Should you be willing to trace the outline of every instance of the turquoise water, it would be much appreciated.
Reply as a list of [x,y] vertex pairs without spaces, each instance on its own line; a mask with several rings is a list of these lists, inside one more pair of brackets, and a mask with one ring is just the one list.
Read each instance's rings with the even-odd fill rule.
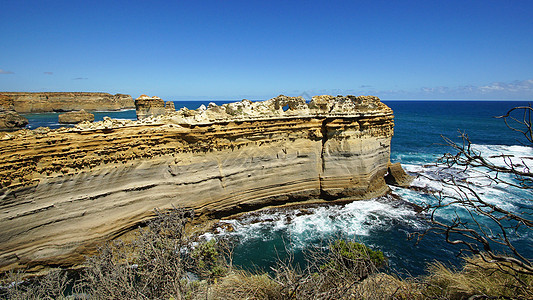
[[[333,205],[291,210],[272,210],[259,214],[251,214],[238,220],[225,221],[235,228],[234,232],[220,231],[219,236],[231,236],[237,243],[233,263],[243,267],[268,271],[279,258],[284,259],[291,255],[294,262],[304,264],[306,248],[325,246],[332,238],[344,237],[357,240],[385,253],[393,270],[400,274],[423,275],[427,264],[437,259],[452,265],[459,265],[459,248],[446,243],[443,236],[428,235],[419,242],[407,239],[410,233],[423,232],[429,226],[422,216],[416,214],[409,205],[403,205],[390,196],[342,205]],[[521,137],[507,129],[503,121],[493,117],[501,115],[514,106],[527,105],[527,102],[454,102],[416,101],[384,101],[395,111],[395,134],[392,141],[391,161],[401,163],[407,171],[425,176],[417,178],[414,184],[422,188],[444,189],[432,179],[436,177],[435,168],[427,166],[443,154],[452,150],[443,143],[441,134],[457,141],[458,130],[467,132],[475,146],[488,156],[504,153],[524,157],[533,157],[533,148],[523,146],[516,140]],[[524,199],[532,199],[530,191],[505,188],[495,185],[480,185],[477,191],[484,199],[516,212],[531,211],[531,202],[525,204]],[[393,193],[408,202],[422,205],[436,201],[433,196],[407,189],[393,188]],[[533,248],[531,232],[524,231],[521,237],[514,237],[515,246],[523,250],[526,257],[533,258]],[[455,210],[445,210],[438,217],[448,219],[454,218]]]
[[[398,272],[416,275],[423,274],[427,263],[437,259],[452,264],[458,264],[458,248],[444,242],[443,236],[429,235],[418,243],[407,239],[409,233],[422,232],[429,225],[407,205],[403,205],[390,196],[364,201],[359,201],[344,205],[332,205],[286,210],[272,210],[258,214],[250,214],[238,220],[229,220],[235,231],[227,232],[221,229],[217,235],[231,238],[236,244],[233,264],[248,268],[257,268],[268,271],[278,258],[285,258],[290,254],[296,262],[304,263],[304,250],[312,246],[325,245],[329,239],[339,237],[353,238],[384,252],[392,268]],[[402,164],[407,171],[424,176],[415,180],[414,184],[422,188],[443,189],[432,179],[436,176],[435,168],[428,166],[444,153],[452,150],[444,144],[441,134],[457,141],[458,130],[467,132],[472,142],[484,155],[491,156],[503,153],[524,157],[533,157],[532,147],[520,145],[520,135],[508,130],[502,120],[494,118],[505,113],[509,108],[529,104],[525,102],[428,101],[385,101],[395,112],[395,134],[392,140],[391,160]],[[486,199],[513,211],[531,211],[531,201],[525,203],[523,199],[532,199],[530,191],[504,188],[498,185],[484,186],[480,183],[479,193]],[[400,188],[393,188],[394,194],[407,202],[418,204],[434,203],[435,199],[431,195]],[[58,127],[56,113],[26,115],[32,128],[43,126]],[[525,255],[533,259],[533,238],[530,232],[525,232],[523,236],[515,238],[516,246],[525,250]],[[95,120],[102,120],[104,116],[122,119],[135,119],[135,110],[115,112],[95,112]],[[176,109],[185,106],[193,110],[202,104],[207,105],[210,101],[175,101]],[[444,211],[440,218],[452,218],[454,211]],[[219,105],[230,101],[213,101]]]

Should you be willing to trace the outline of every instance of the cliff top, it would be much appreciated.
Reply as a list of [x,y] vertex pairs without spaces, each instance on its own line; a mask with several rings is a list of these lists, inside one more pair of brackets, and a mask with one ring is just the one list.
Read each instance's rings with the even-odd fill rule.
[[[112,95],[112,94],[104,92],[14,92],[0,91],[0,94],[11,96],[9,95]],[[127,94],[123,94],[118,93],[114,95],[125,95]]]
[[136,100],[141,100],[154,99],[158,99],[158,100],[162,98],[155,96],[150,97],[144,94],[140,95]]
[[[211,102],[208,106],[202,105],[197,110],[191,110],[185,107],[176,111],[168,110],[163,116],[151,116],[141,120],[117,120],[105,117],[103,121],[95,122],[82,122],[71,128],[61,128],[54,130],[47,128],[38,128],[34,130],[23,130],[3,136],[2,139],[12,138],[18,135],[37,134],[45,134],[51,131],[55,132],[76,131],[85,131],[135,126],[154,125],[165,125],[180,126],[201,125],[217,123],[224,123],[238,121],[247,121],[271,119],[322,117],[334,117],[338,118],[392,115],[393,111],[376,96],[334,96],[326,95],[314,96],[309,103],[302,97],[290,97],[282,95],[265,101],[254,102],[246,99],[241,101],[225,104],[219,106]],[[149,100],[162,101],[157,97],[149,97],[142,94],[138,99],[143,101],[144,105],[150,105]]]
[[208,106],[202,105],[197,110],[190,110],[187,108],[182,108],[176,112],[170,112],[163,116],[153,118],[169,123],[182,124],[198,124],[220,122],[275,118],[300,117],[353,117],[392,114],[392,110],[386,105],[382,103],[378,97],[372,96],[332,96],[328,95],[314,96],[309,103],[302,97],[290,97],[281,95],[265,101],[259,101],[255,102],[245,99],[241,101],[225,104],[219,106],[212,102]]

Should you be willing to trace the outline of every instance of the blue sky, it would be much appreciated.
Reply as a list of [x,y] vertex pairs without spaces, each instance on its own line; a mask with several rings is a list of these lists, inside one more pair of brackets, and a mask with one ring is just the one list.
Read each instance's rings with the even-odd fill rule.
[[141,94],[156,95],[166,100],[267,99],[283,93],[292,96],[326,94],[375,95],[385,100],[398,99],[434,99],[533,100],[533,1],[467,1],[378,1],[55,1],[2,0],[0,15],[0,91],[96,91],[131,94],[134,98]]

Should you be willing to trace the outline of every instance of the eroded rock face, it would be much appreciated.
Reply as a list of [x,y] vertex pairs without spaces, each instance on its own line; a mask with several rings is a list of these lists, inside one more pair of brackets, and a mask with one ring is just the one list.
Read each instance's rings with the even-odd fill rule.
[[86,121],[91,122],[93,122],[95,118],[94,114],[86,112],[85,110],[81,110],[79,111],[73,112],[69,112],[62,114],[61,113],[58,117],[58,122],[62,124],[75,124]]
[[4,95],[0,95],[0,131],[8,131],[17,130],[24,127],[29,123],[27,119],[14,111],[14,102],[12,98]]
[[16,92],[0,92],[2,94],[11,97],[14,101],[14,110],[19,113],[57,112],[76,111],[83,109],[88,111],[105,110],[112,110],[131,109],[135,108],[134,101],[130,95],[120,94],[113,95],[106,93],[72,92],[40,92],[36,93]]
[[332,200],[340,198],[365,199],[385,194],[390,190],[384,180],[390,157],[390,143],[393,132],[393,112],[376,97],[320,97],[307,104],[302,99],[284,96],[261,102],[244,101],[218,106],[214,104],[195,110],[184,109],[156,117],[150,117],[137,121],[106,120],[92,123],[84,122],[72,128],[47,131],[22,130],[15,134],[0,136],[0,269],[31,264],[74,264],[80,262],[103,241],[116,237],[152,217],[154,208],[165,209],[173,205],[195,209],[200,218],[220,217],[265,206],[318,198]]
[[29,123],[27,119],[17,113],[12,111],[7,111],[9,112],[0,112],[0,130],[8,130],[6,131],[16,130],[25,127]]
[[137,119],[140,120],[150,117],[155,117],[166,114],[165,105],[164,101],[160,98],[156,96],[150,97],[142,95],[135,100],[135,105],[136,109]]
[[176,111],[175,108],[174,102],[170,101],[167,101],[165,104],[166,113],[174,113]]
[[0,94],[0,111],[14,111],[14,102],[12,98],[4,95]]
[[414,177],[406,173],[404,169],[402,168],[400,163],[390,163],[388,167],[388,173],[386,177],[385,178],[387,184],[402,187],[409,187],[411,183],[414,179]]

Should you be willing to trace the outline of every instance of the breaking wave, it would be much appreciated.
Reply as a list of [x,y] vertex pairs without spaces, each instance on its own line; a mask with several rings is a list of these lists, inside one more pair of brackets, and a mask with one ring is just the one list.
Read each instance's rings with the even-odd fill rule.
[[230,235],[239,238],[243,243],[256,238],[265,241],[273,239],[272,233],[282,232],[289,237],[291,249],[303,249],[311,243],[321,240],[326,240],[335,236],[356,237],[369,236],[373,230],[388,230],[394,226],[402,226],[408,228],[418,228],[423,226],[415,216],[416,212],[405,204],[396,203],[392,196],[387,196],[369,200],[357,201],[343,205],[327,205],[294,209],[288,208],[271,209],[259,212],[247,214],[238,219],[220,221],[231,226],[230,232],[220,227],[219,233]]
[[[531,201],[524,203],[524,199],[531,199],[530,191],[506,186],[488,181],[484,173],[459,169],[448,169],[428,163],[436,156],[424,155],[425,162],[419,159],[411,163],[404,161],[403,166],[409,174],[416,176],[413,185],[416,189],[392,187],[393,193],[387,196],[340,205],[331,204],[301,207],[275,208],[246,214],[237,219],[223,220],[213,235],[229,237],[239,243],[235,251],[237,262],[244,266],[253,265],[266,268],[288,252],[301,260],[301,252],[311,246],[324,245],[332,239],[341,237],[354,239],[383,251],[389,259],[389,264],[398,271],[407,271],[415,275],[423,273],[428,262],[438,258],[456,263],[457,250],[445,242],[442,236],[427,236],[419,243],[408,239],[408,234],[425,230],[430,225],[416,211],[416,207],[436,203],[435,191],[450,195],[455,193],[454,187],[443,184],[439,181],[451,175],[458,180],[467,180],[473,183],[473,188],[483,199],[514,212],[531,209]],[[484,145],[474,145],[474,148],[496,164],[506,163],[500,155],[505,154],[514,161],[528,163],[533,162],[533,148],[522,146]],[[442,218],[453,218],[457,212],[455,208],[450,208],[439,213]],[[523,237],[516,237],[526,243],[531,238],[528,231]]]

